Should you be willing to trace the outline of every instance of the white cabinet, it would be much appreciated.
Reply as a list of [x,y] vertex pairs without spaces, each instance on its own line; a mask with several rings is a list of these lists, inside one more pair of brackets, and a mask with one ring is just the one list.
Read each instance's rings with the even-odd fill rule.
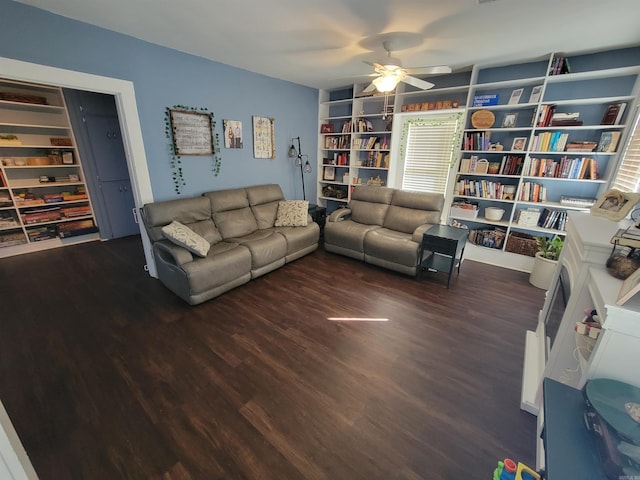
[[[582,388],[588,379],[602,377],[611,378],[640,386],[640,372],[637,367],[640,363],[640,298],[634,298],[621,307],[615,304],[622,282],[609,274],[604,266],[612,250],[610,240],[619,228],[629,227],[625,222],[618,223],[584,213],[574,212],[569,215],[569,223],[566,241],[551,288],[540,313],[537,331],[527,332],[521,408],[536,414],[542,402],[541,379],[548,377],[576,388]],[[547,336],[550,315],[553,309],[555,288],[563,268],[567,270],[570,286],[570,295],[549,352],[547,346],[550,340]],[[575,324],[585,319],[585,311],[596,309],[602,324],[602,332],[596,341],[576,333]]]
[[63,97],[59,88],[4,80],[0,80],[0,257],[30,252],[97,238],[97,230],[80,160]]

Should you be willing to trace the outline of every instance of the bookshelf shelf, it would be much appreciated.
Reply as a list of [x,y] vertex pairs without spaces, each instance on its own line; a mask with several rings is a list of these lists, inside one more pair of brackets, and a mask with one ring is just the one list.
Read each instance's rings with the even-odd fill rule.
[[[12,142],[0,142],[0,201],[3,205],[0,209],[0,258],[69,244],[69,240],[61,238],[74,233],[74,228],[90,235],[80,236],[71,242],[78,242],[97,237],[92,205],[86,191],[83,172],[64,98],[60,88],[31,84],[0,79],[0,86],[3,92],[28,101],[28,96],[37,97],[44,104],[0,100],[0,127],[5,134],[15,135],[20,143]],[[61,225],[67,225],[63,232]],[[57,138],[65,138],[61,143]]]
[[[565,56],[570,67],[577,67],[574,73],[551,74],[558,53],[541,60],[505,65],[474,66],[470,82],[463,147],[453,180],[474,179],[518,185],[514,200],[503,200],[457,195],[462,190],[455,185],[451,190],[450,201],[466,201],[477,203],[481,215],[483,206],[499,202],[505,210],[504,219],[510,220],[498,224],[487,221],[481,216],[475,219],[450,217],[472,229],[502,228],[506,237],[502,249],[506,255],[506,240],[513,231],[546,236],[565,235],[565,231],[540,225],[530,226],[518,225],[517,220],[522,211],[551,209],[565,215],[569,211],[588,211],[588,206],[565,205],[560,202],[560,196],[578,197],[596,199],[605,191],[616,168],[625,139],[640,89],[640,48],[634,47],[617,51]],[[522,166],[516,174],[507,176],[483,173],[461,173],[460,168],[463,159],[487,159],[489,163],[501,162],[508,156],[522,157]],[[471,122],[471,113],[487,109],[495,114],[495,123],[486,129],[474,128]],[[531,175],[528,170],[532,161],[539,165],[551,165],[551,176]],[[603,124],[615,103],[625,104],[612,124]],[[508,113],[517,114],[515,124],[506,128],[499,127]],[[480,252],[487,249],[473,249],[467,258],[492,262]],[[516,138],[526,138],[525,150],[509,151]],[[569,118],[579,125],[549,125],[554,114],[557,122]],[[589,142],[596,146],[590,151],[565,151],[571,146],[576,149]],[[571,161],[583,161],[573,170],[561,170]],[[474,100],[488,102],[489,96],[493,105],[475,105]],[[498,151],[485,148],[499,143],[504,150]],[[610,148],[616,143],[615,151],[597,151]],[[514,96],[518,98],[518,103],[510,104]],[[478,149],[468,148],[475,145],[486,147]],[[540,95],[532,95],[535,86]],[[538,194],[531,197],[534,186]],[[521,88],[520,96],[513,94]],[[534,197],[545,201],[531,201]]]

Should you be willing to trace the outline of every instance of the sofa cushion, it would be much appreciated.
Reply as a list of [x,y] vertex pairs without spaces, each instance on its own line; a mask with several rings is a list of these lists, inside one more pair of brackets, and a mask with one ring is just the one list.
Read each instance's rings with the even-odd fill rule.
[[275,222],[275,227],[302,227],[307,225],[308,209],[309,201],[292,200],[287,201],[280,201],[278,206],[277,215]]
[[191,252],[201,257],[206,257],[208,252],[209,252],[210,246],[206,239],[199,235],[189,228],[181,223],[173,220],[169,225],[162,227],[163,233],[167,239],[176,244],[185,248]]
[[215,243],[221,240],[221,236],[214,226],[211,216],[211,204],[207,199],[200,197],[188,198],[151,203],[144,206],[142,210],[142,214],[145,226],[151,240],[156,242],[165,238],[161,228],[175,220],[185,225],[203,237],[210,243]]
[[439,224],[444,201],[444,195],[420,192],[413,192],[398,190],[394,194],[389,208],[386,214],[383,226],[386,228],[406,233],[413,233],[418,226],[426,224]]
[[270,184],[268,185],[259,185],[246,188],[247,197],[259,229],[271,228],[274,227],[279,202],[285,199],[279,184]]
[[252,270],[256,270],[281,260],[284,264],[284,258],[287,252],[287,243],[284,236],[272,230],[257,230],[251,234],[229,239],[229,241],[235,242],[249,249],[251,253],[251,266]]
[[355,222],[367,225],[382,225],[387,211],[393,195],[393,189],[386,187],[364,186],[356,186],[352,194],[350,205],[351,213],[351,220]]
[[248,235],[256,231],[258,227],[257,223],[250,207],[246,207],[235,210],[230,210],[214,213],[213,218],[215,224],[224,239]]
[[384,228],[379,228],[371,231],[366,234],[364,241],[364,247],[366,256],[380,259],[414,268],[417,264],[419,248],[419,244],[413,241],[410,234]]

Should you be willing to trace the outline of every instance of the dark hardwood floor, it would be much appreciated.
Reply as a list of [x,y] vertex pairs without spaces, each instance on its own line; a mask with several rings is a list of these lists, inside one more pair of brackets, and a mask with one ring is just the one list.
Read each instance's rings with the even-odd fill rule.
[[[498,460],[508,456],[535,466],[535,417],[518,410],[525,330],[533,328],[545,293],[527,284],[528,275],[466,260],[447,291],[445,274],[430,274],[420,281],[321,250],[199,306],[189,307],[143,271],[144,258],[138,236],[53,250],[0,260],[0,282],[2,288],[0,343],[0,397],[41,479],[323,479],[332,480],[413,479],[489,479]],[[389,319],[385,321],[330,321],[330,317]]]

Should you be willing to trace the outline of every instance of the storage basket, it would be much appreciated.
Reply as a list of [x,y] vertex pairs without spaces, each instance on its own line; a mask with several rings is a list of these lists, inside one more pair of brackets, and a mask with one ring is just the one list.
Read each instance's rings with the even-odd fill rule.
[[535,239],[536,238],[530,235],[518,232],[511,232],[507,240],[505,251],[519,254],[534,257],[537,251],[537,244]]

